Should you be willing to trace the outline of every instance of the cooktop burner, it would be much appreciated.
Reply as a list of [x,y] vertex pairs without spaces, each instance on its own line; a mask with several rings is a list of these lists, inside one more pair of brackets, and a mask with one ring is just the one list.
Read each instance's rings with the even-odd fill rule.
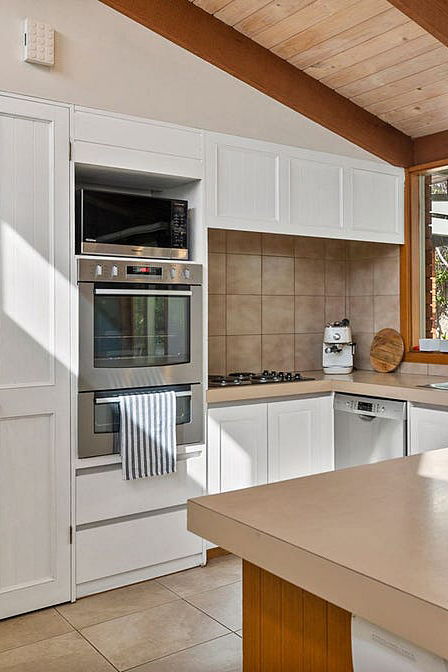
[[235,372],[225,376],[221,376],[215,375],[209,376],[209,387],[219,387],[260,384],[310,381],[314,378],[305,377],[299,372],[279,372],[266,370],[261,373],[239,372]]

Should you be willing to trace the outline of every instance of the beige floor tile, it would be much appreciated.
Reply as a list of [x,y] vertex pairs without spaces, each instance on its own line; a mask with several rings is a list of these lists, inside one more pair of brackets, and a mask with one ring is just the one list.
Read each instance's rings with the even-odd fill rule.
[[204,567],[199,567],[162,577],[158,579],[159,582],[182,597],[209,590],[240,581],[242,573],[241,566],[241,560],[231,555],[221,557],[211,561]]
[[192,647],[186,650],[136,668],[132,672],[240,672],[242,668],[242,644],[240,639],[232,634]]
[[56,609],[76,628],[79,629],[105,621],[113,619],[139,611],[145,610],[177,599],[173,593],[162,586],[156,581],[147,581],[83,598],[72,604],[62,605]]
[[232,584],[208,591],[188,596],[186,600],[231,630],[235,631],[242,627],[242,582]]
[[210,640],[228,633],[227,629],[192,606],[183,601],[176,601],[86,628],[81,632],[118,670],[124,670]]
[[112,672],[114,668],[91,646],[76,632],[55,637],[0,653],[0,672]]
[[22,646],[60,635],[72,631],[71,626],[52,608],[0,621],[0,652],[10,649]]

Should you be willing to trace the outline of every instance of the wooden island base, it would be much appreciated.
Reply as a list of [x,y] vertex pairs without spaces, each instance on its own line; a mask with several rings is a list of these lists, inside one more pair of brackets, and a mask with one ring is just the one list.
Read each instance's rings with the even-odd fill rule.
[[346,611],[246,561],[243,561],[243,672],[353,672],[351,648],[351,615]]

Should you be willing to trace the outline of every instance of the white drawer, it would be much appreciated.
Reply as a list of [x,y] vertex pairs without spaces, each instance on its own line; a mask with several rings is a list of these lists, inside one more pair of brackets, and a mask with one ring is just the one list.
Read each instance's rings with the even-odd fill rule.
[[187,459],[178,459],[176,473],[131,481],[122,481],[121,463],[110,469],[81,474],[76,477],[76,521],[78,525],[185,504],[188,498],[202,496],[205,486],[205,452],[190,454]]
[[76,537],[76,580],[78,584],[142,568],[201,553],[202,549],[202,539],[187,531],[186,510],[183,509],[91,528],[78,531]]

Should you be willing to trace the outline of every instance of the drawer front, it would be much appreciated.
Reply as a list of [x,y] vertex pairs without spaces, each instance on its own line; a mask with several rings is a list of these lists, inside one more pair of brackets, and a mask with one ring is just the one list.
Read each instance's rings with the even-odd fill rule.
[[188,498],[202,496],[205,486],[205,452],[190,453],[186,459],[178,460],[176,473],[131,481],[122,481],[121,464],[113,465],[113,468],[77,475],[76,480],[76,520],[78,525],[185,504]]
[[78,584],[123,573],[201,553],[202,549],[202,539],[187,531],[186,509],[156,514],[152,516],[119,522],[78,531],[76,539],[76,580]]

